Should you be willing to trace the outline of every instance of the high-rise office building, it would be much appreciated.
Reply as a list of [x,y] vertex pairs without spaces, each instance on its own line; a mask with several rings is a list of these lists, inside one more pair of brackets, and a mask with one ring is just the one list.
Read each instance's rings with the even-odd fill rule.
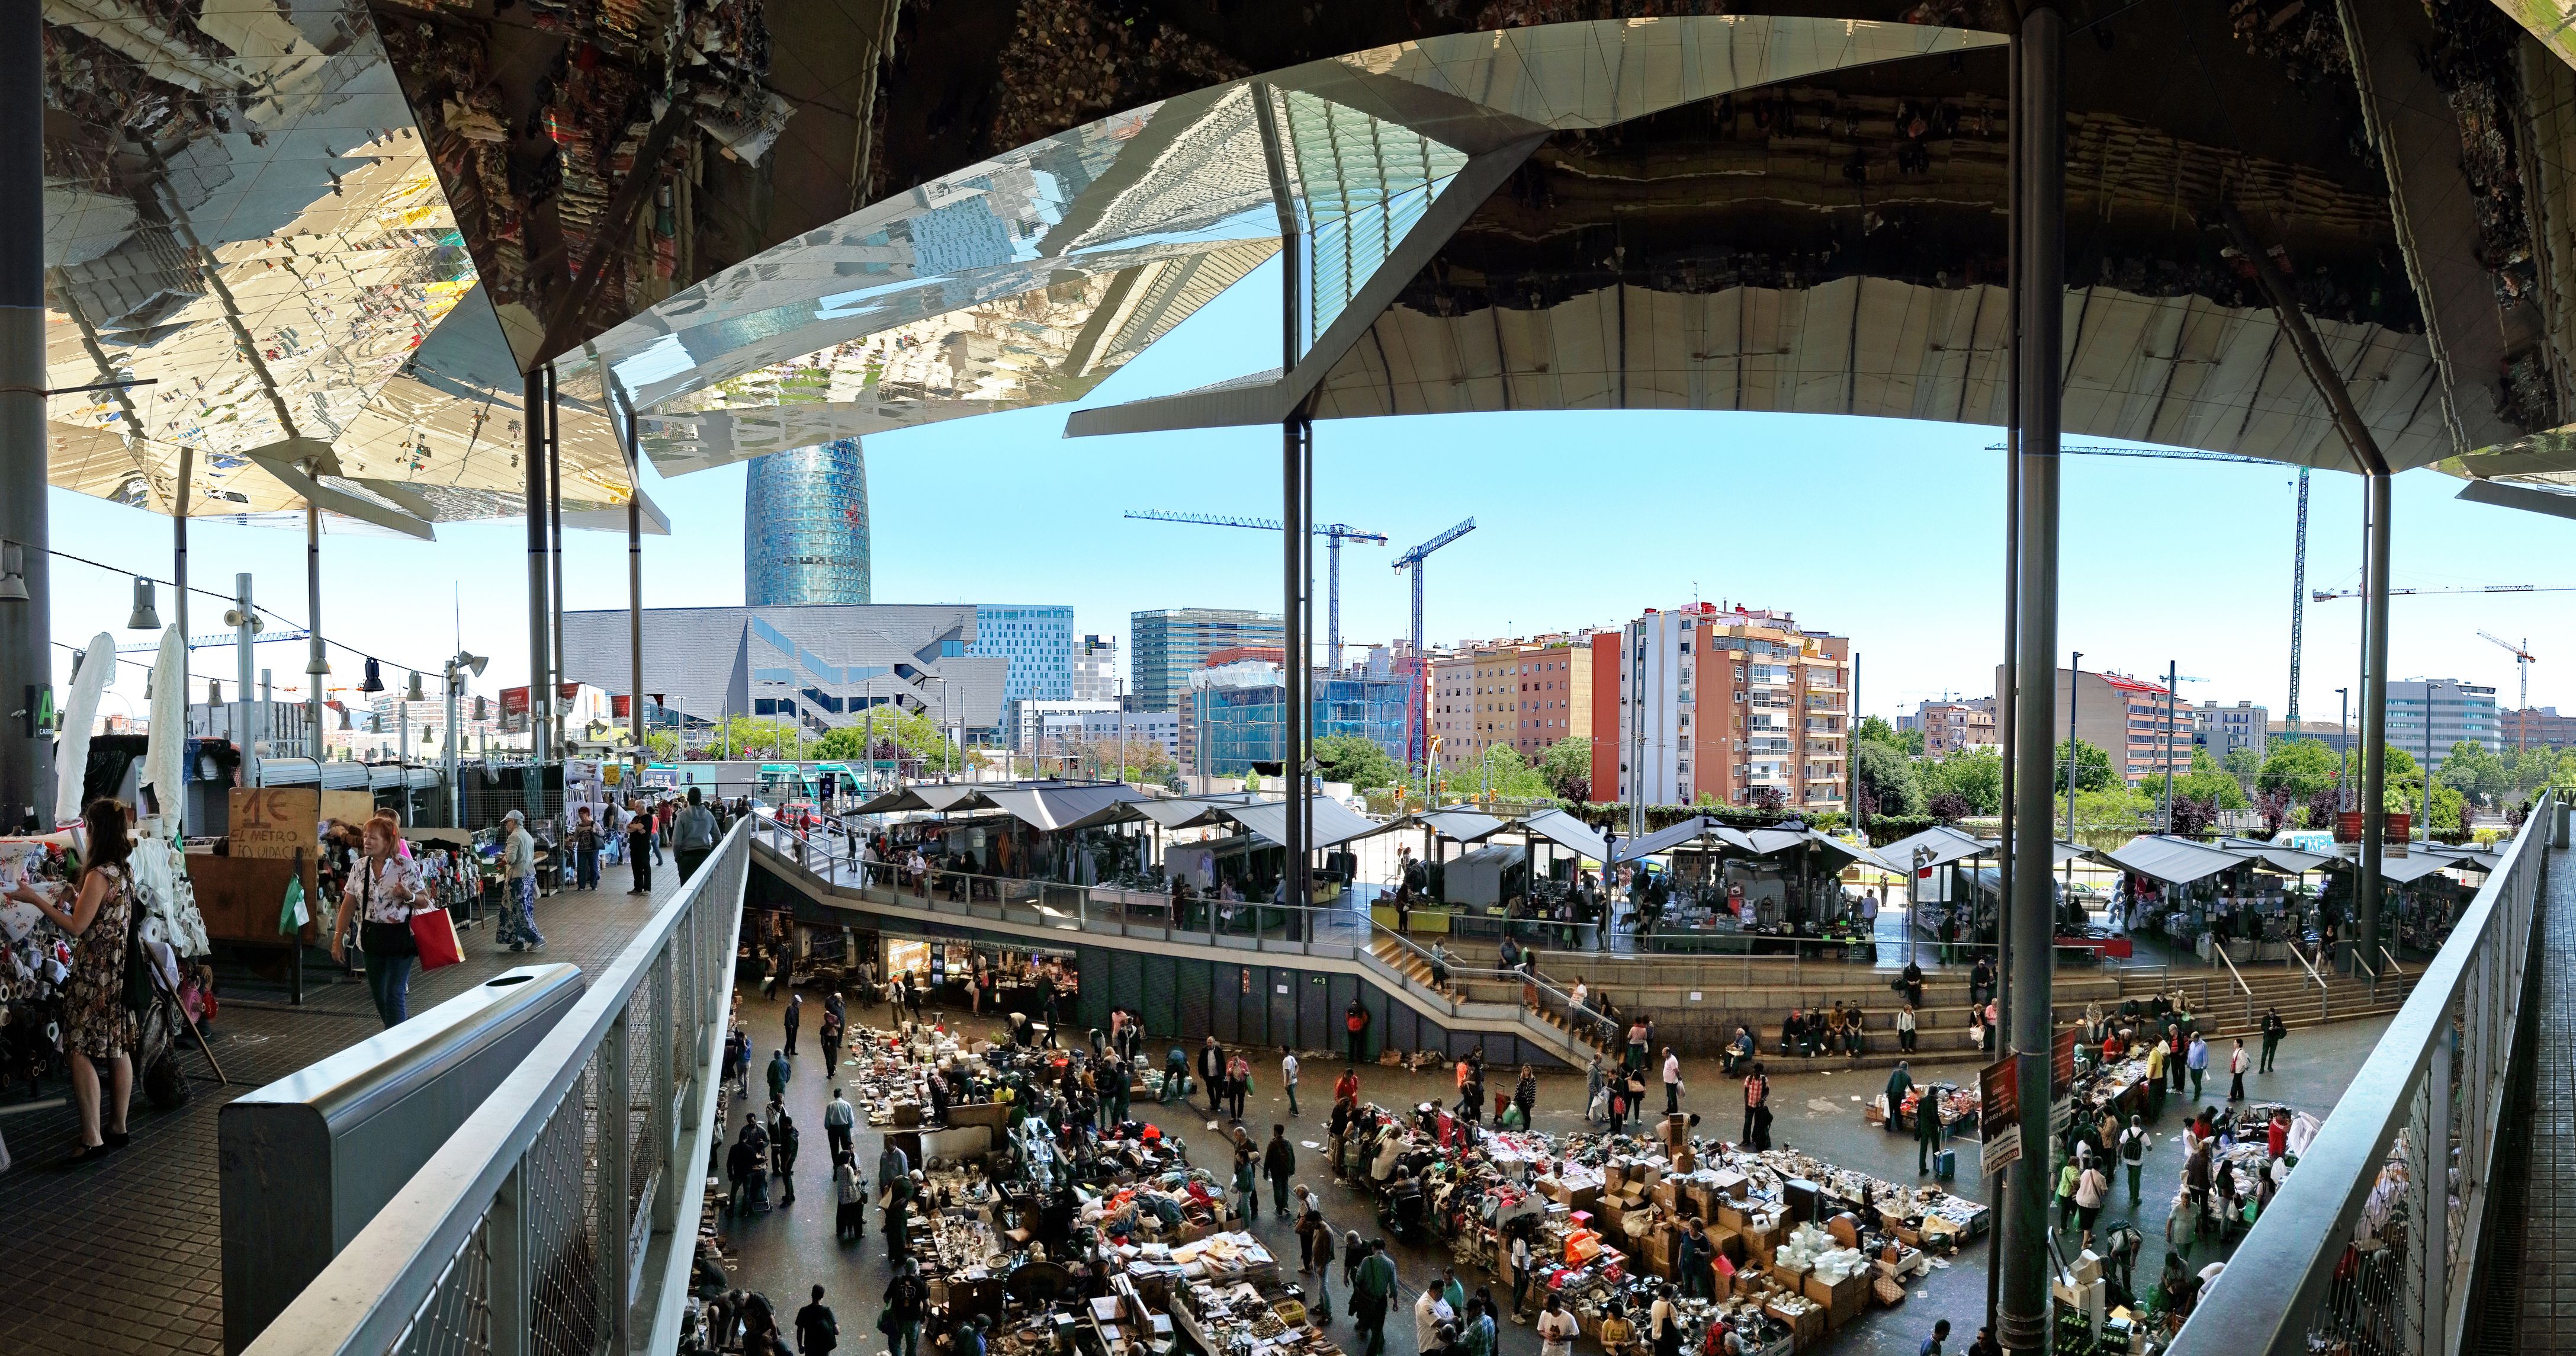
[[1285,626],[1280,615],[1240,609],[1186,608],[1132,613],[1130,674],[1135,709],[1143,711],[1177,710],[1189,700],[1192,674],[1205,666],[1208,656],[1217,650],[1254,645],[1282,646]]
[[[2495,686],[2471,685],[2456,679],[2393,680],[2388,684],[2387,743],[2437,771],[2454,743],[2466,740],[2496,752],[2503,746],[2505,727],[2500,717]],[[2429,709],[2430,730],[2426,724]]]
[[1005,700],[1069,700],[1073,698],[1074,651],[1073,608],[1059,605],[978,605],[975,639],[968,653],[1008,658]]
[[822,444],[764,455],[749,461],[746,475],[743,565],[747,607],[870,604],[872,587],[865,465],[859,438],[845,438]]

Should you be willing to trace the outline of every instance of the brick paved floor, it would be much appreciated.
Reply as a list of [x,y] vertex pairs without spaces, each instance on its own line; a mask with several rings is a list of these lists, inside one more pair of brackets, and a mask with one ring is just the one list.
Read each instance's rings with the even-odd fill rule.
[[[195,1096],[174,1112],[155,1112],[137,1092],[130,1119],[132,1146],[94,1167],[70,1169],[62,1162],[79,1141],[70,1106],[9,1113],[27,1100],[23,1086],[0,1092],[0,1131],[17,1163],[0,1181],[0,1279],[0,1350],[16,1353],[121,1353],[206,1355],[222,1351],[221,1274],[217,1122],[222,1104],[379,1031],[363,979],[333,980],[326,960],[307,971],[305,1006],[288,1007],[284,990],[226,972],[219,991],[229,999],[209,1040],[233,1084],[219,1086],[191,1044],[186,1059]],[[595,973],[631,938],[635,925],[678,886],[666,856],[652,901],[626,895],[627,869],[607,867],[599,892],[552,896],[538,903],[538,925],[549,941],[543,960],[571,962]],[[528,958],[493,946],[489,921],[463,933],[465,962],[414,980],[411,1009],[420,1012]],[[49,1080],[37,1100],[65,1097],[65,1086]]]

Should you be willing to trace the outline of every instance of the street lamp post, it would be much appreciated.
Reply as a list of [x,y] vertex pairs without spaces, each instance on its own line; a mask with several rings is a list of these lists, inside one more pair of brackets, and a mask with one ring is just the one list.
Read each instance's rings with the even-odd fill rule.
[[2338,688],[2339,706],[2339,762],[2336,783],[2336,804],[2339,811],[2344,808],[2344,798],[2347,790],[2350,756],[2349,711],[2349,688]]

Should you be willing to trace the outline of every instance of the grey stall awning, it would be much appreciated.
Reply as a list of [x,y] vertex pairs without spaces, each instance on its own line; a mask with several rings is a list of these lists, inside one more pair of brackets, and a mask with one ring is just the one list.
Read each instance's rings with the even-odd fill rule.
[[1136,817],[1129,807],[1145,799],[1141,792],[1123,785],[1102,786],[1016,787],[989,790],[982,799],[1040,830],[1052,832],[1090,827]]
[[1132,812],[1155,823],[1165,830],[1175,830],[1227,822],[1227,811],[1237,807],[1261,803],[1260,797],[1249,793],[1236,792],[1204,797],[1150,798],[1133,802],[1130,807]]
[[2219,846],[2228,851],[2255,858],[2277,870],[2297,874],[2316,870],[2324,867],[2334,860],[2330,855],[2315,853],[2254,839],[2234,837],[2222,837]]
[[1462,843],[1476,843],[1503,829],[1506,823],[1500,818],[1461,806],[1420,812],[1401,822],[1404,827],[1425,826],[1441,837]]
[[1921,864],[1926,867],[1937,866],[1989,854],[1996,849],[1993,844],[1948,825],[1937,825],[1875,849],[1879,858],[1901,873],[1913,870],[1917,848],[1925,850],[1929,855]]
[[1530,833],[1588,857],[1604,861],[1608,860],[1608,845],[1596,831],[1576,817],[1562,810],[1550,809],[1523,818],[1517,826]]
[[1619,844],[1618,860],[1629,861],[1660,854],[1708,837],[1740,850],[1751,851],[1752,843],[1746,835],[1707,816],[1694,816],[1647,836]]
[[2173,885],[2187,884],[2244,864],[2250,856],[2183,839],[2152,834],[2135,839],[2115,850],[2093,854],[2125,870]]
[[[1318,796],[1309,802],[1308,847],[1319,849],[1381,832],[1391,827],[1359,816],[1338,802]],[[1287,845],[1286,806],[1282,801],[1270,801],[1227,808],[1222,813],[1250,832],[1274,844]]]

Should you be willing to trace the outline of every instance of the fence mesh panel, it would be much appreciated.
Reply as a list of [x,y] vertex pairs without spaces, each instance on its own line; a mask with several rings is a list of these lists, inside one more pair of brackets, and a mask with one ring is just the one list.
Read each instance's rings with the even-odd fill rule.
[[478,1356],[491,1350],[491,1272],[487,1217],[469,1235],[440,1278],[432,1294],[390,1348],[391,1356]]

